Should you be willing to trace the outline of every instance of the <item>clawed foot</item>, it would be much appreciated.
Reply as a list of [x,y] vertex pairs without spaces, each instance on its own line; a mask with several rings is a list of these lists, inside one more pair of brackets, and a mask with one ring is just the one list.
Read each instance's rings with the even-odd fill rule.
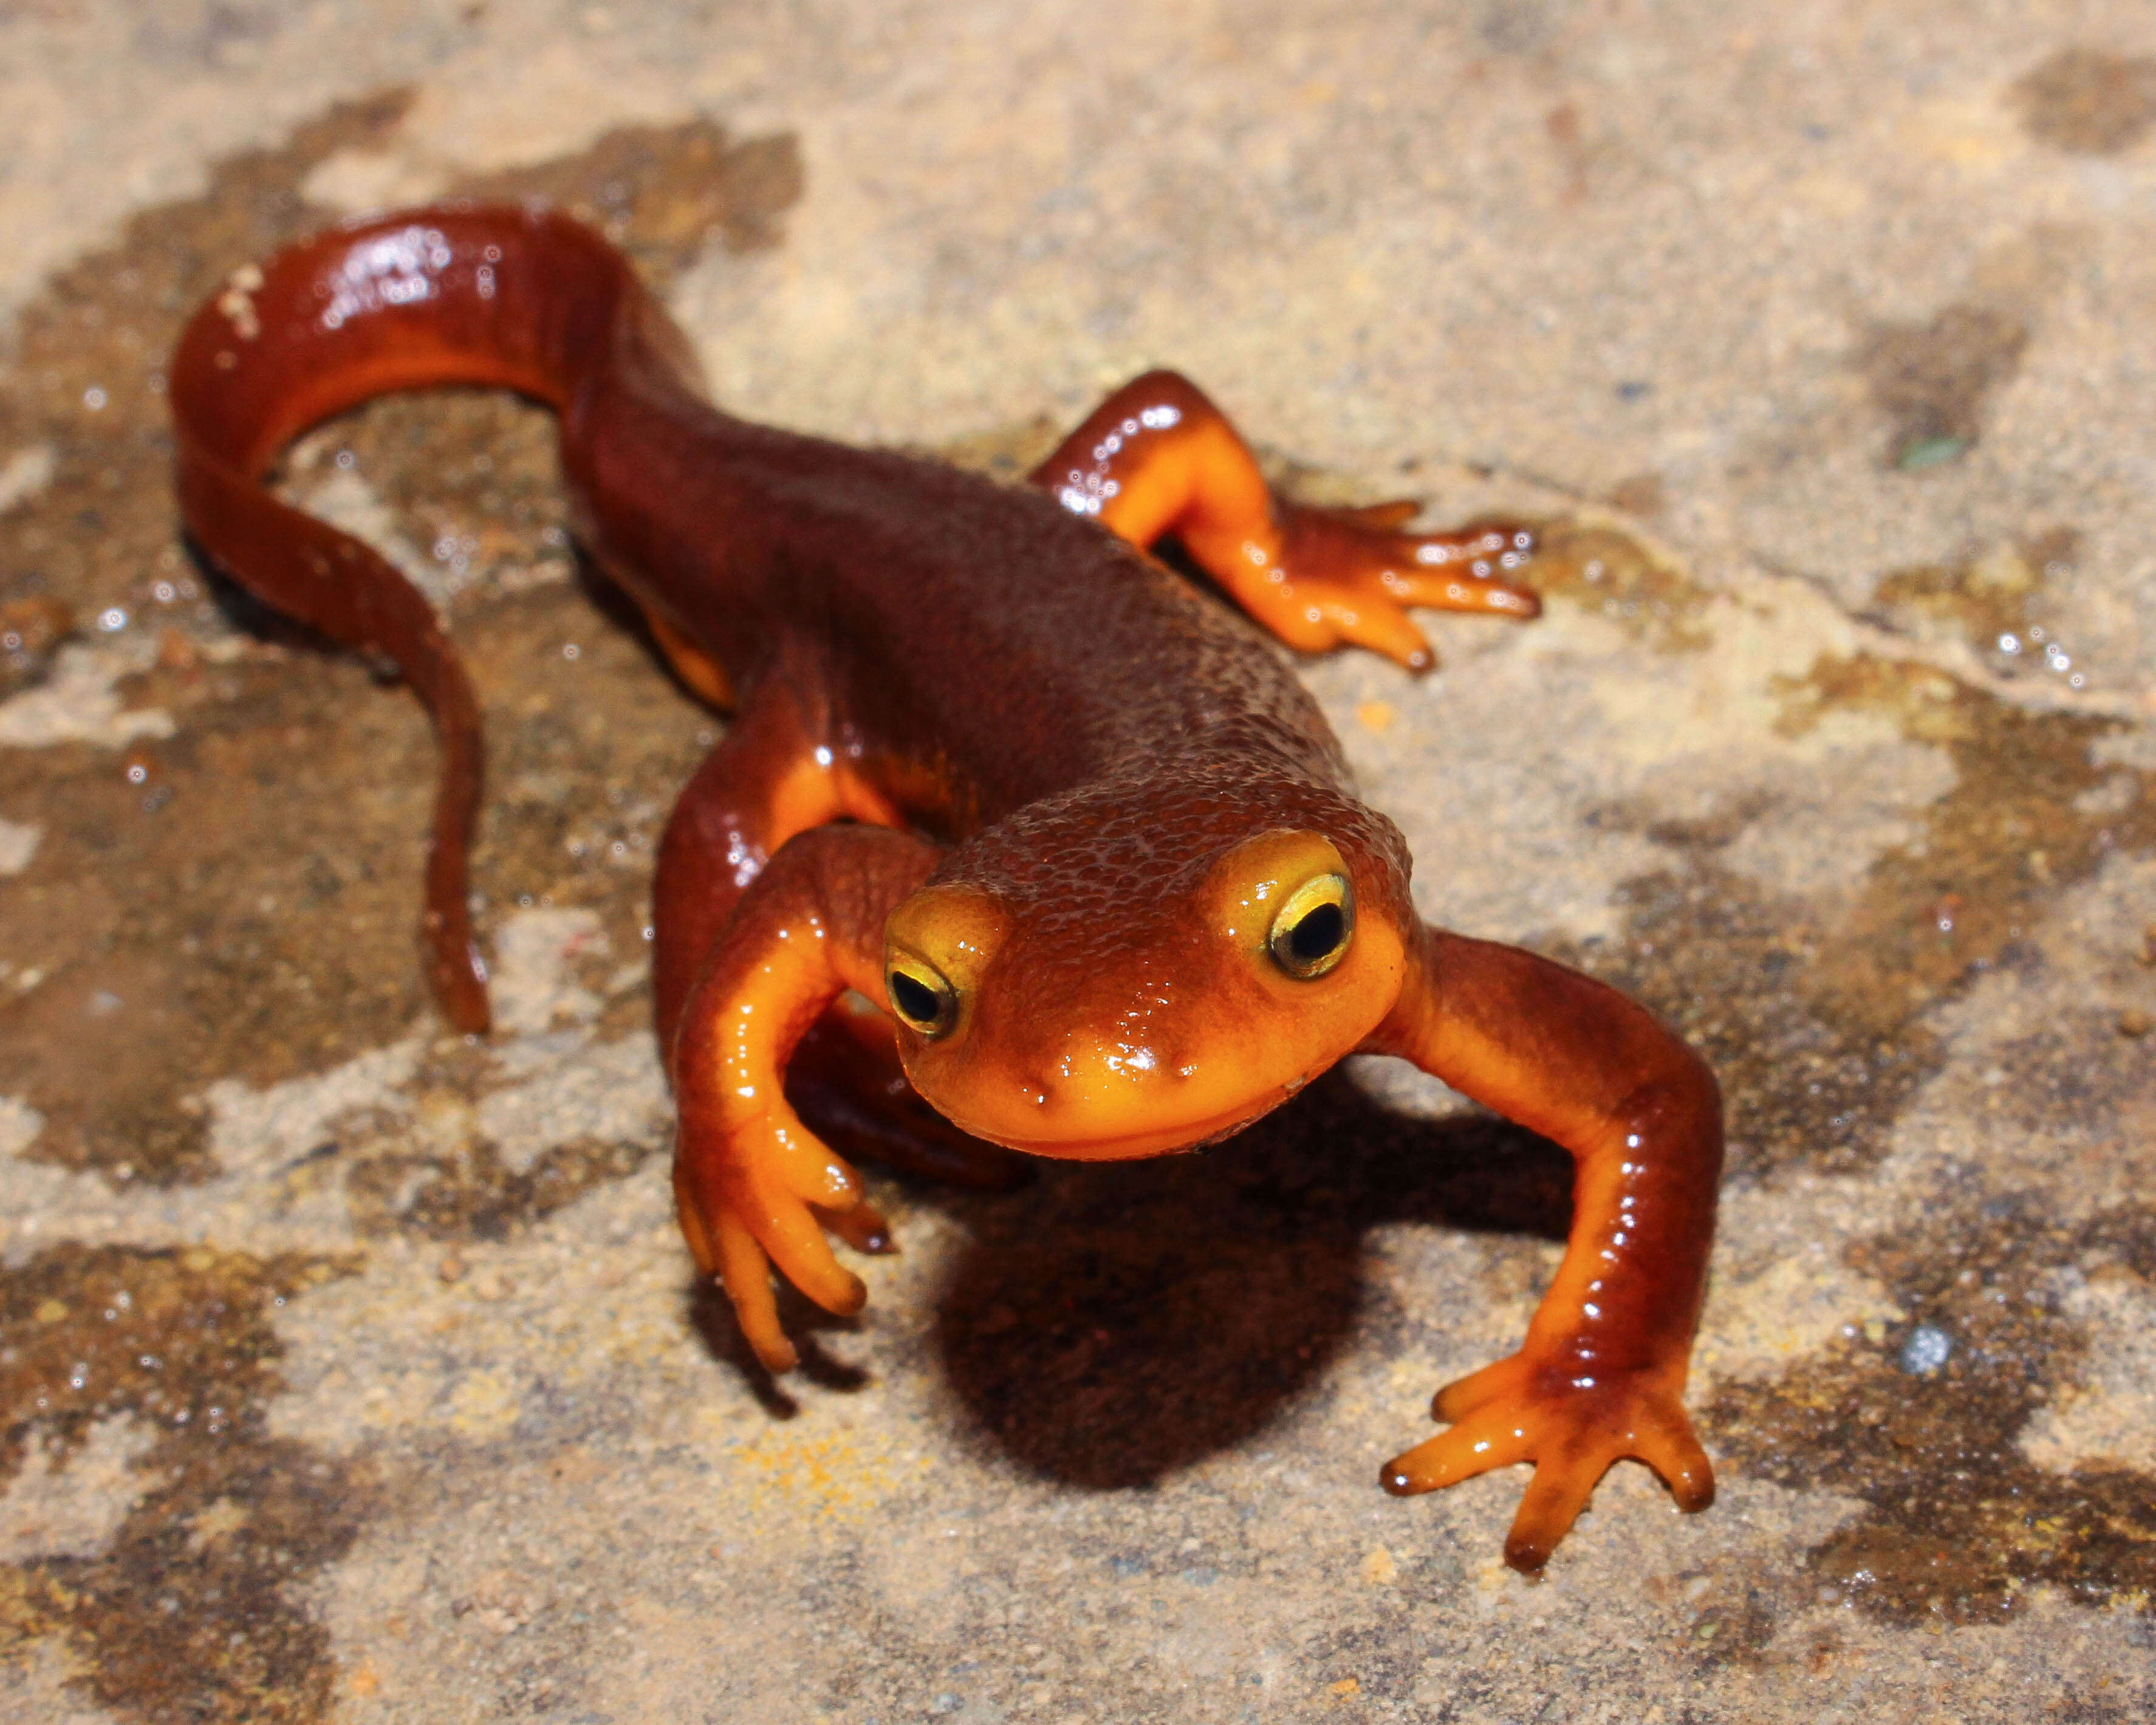
[[1238,595],[1267,626],[1299,651],[1321,651],[1346,641],[1371,649],[1419,673],[1436,662],[1427,641],[1405,614],[1409,606],[1533,619],[1542,608],[1535,593],[1505,578],[1533,556],[1534,536],[1521,524],[1499,521],[1456,531],[1423,534],[1399,531],[1419,508],[1411,499],[1354,508],[1329,509],[1276,502],[1276,521],[1282,538],[1276,569],[1268,572],[1269,590],[1239,582]]
[[1681,1404],[1681,1379],[1648,1369],[1586,1375],[1594,1368],[1535,1362],[1518,1353],[1442,1389],[1432,1404],[1435,1418],[1450,1422],[1450,1429],[1393,1460],[1380,1472],[1386,1490],[1402,1496],[1439,1489],[1495,1468],[1527,1461],[1536,1468],[1506,1542],[1505,1561],[1522,1574],[1536,1574],[1589,1502],[1596,1483],[1613,1463],[1627,1456],[1646,1463],[1665,1481],[1680,1507],[1690,1512],[1707,1507],[1715,1495],[1712,1470]]
[[681,1228],[702,1271],[720,1278],[751,1346],[767,1370],[782,1373],[798,1364],[797,1351],[781,1327],[771,1278],[773,1267],[826,1312],[850,1317],[865,1302],[862,1281],[839,1266],[824,1235],[829,1232],[864,1254],[894,1250],[885,1219],[863,1196],[858,1175],[821,1134],[885,1163],[980,1189],[1004,1189],[1023,1176],[1021,1158],[969,1137],[927,1108],[905,1078],[887,1021],[872,1007],[835,1003],[801,1040],[787,1066],[782,1095],[760,1112],[723,1105],[709,1117],[684,1111],[674,1172]]
[[860,1279],[839,1266],[824,1235],[827,1228],[857,1250],[872,1253],[890,1250],[888,1228],[880,1213],[864,1199],[857,1175],[782,1106],[755,1119],[729,1123],[720,1142],[684,1142],[675,1159],[675,1187],[681,1228],[701,1269],[722,1282],[747,1341],[767,1370],[782,1373],[798,1363],[797,1351],[781,1327],[770,1274],[774,1267],[813,1301],[836,1316],[851,1316],[865,1304],[866,1290]]

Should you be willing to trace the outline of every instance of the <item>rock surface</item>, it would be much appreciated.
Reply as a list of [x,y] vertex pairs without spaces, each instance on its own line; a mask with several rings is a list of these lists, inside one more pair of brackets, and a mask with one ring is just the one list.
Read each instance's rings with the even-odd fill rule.
[[[2156,1713],[2156,26],[2128,5],[973,5],[71,4],[0,10],[0,1721],[1419,1721],[2137,1720]],[[929,448],[1009,474],[1124,376],[1170,362],[1207,385],[1305,494],[1525,512],[1547,524],[1539,624],[1434,623],[1445,666],[1422,682],[1352,655],[1304,665],[1374,801],[1407,830],[1430,916],[1554,952],[1635,990],[1709,1052],[1731,1096],[1735,1151],[1691,1394],[1722,1492],[1695,1518],[1628,1466],[1532,1585],[1497,1562],[1517,1476],[1397,1502],[1373,1485],[1442,1382],[1511,1348],[1553,1262],[1568,1194],[1563,1159],[1395,1069],[1358,1067],[1209,1156],[1045,1175],[998,1197],[871,1177],[900,1236],[859,1322],[817,1322],[798,1379],[766,1379],[690,1268],[668,1213],[666,1099],[649,1041],[643,932],[651,850],[673,792],[718,732],[578,580],[542,415],[485,395],[387,402],[309,437],[283,483],[418,572],[452,616],[488,707],[493,788],[478,870],[506,1028],[484,1045],[446,1034],[422,997],[413,932],[433,751],[410,699],[213,588],[176,536],[158,367],[181,318],[236,264],[340,213],[444,193],[555,198],[608,224],[665,290],[732,408],[824,434]]]

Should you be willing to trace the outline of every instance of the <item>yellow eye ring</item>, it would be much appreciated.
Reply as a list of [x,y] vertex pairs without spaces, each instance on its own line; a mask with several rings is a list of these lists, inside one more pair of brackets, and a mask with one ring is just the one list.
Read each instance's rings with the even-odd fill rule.
[[947,1034],[956,1026],[958,1007],[957,991],[935,967],[911,954],[896,951],[887,953],[886,980],[887,995],[892,1012],[903,1024],[925,1037],[933,1040]]
[[1352,884],[1343,874],[1329,873],[1311,879],[1288,897],[1274,919],[1268,937],[1268,947],[1275,962],[1289,975],[1305,981],[1327,974],[1344,958],[1352,942],[1354,925],[1354,897]]

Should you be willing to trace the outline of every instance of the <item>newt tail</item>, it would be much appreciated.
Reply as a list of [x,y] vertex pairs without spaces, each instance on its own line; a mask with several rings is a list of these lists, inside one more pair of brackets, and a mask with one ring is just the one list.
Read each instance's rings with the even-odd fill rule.
[[470,928],[468,855],[483,790],[480,716],[464,664],[425,596],[380,555],[349,535],[275,498],[263,482],[286,443],[317,422],[386,393],[445,384],[506,388],[552,408],[561,417],[566,444],[594,378],[627,368],[674,377],[695,375],[688,348],[619,254],[579,223],[543,212],[504,222],[501,212],[448,207],[331,229],[261,266],[244,265],[185,327],[173,357],[168,392],[177,430],[178,493],[187,529],[203,552],[278,609],[344,646],[391,660],[428,707],[444,751],[428,866],[424,928],[431,987],[451,1024],[469,1034],[489,1029],[486,971]]

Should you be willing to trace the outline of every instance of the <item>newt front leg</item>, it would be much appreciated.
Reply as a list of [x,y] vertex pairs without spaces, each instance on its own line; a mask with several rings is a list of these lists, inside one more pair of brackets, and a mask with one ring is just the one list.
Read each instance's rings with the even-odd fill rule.
[[[653,985],[658,1039],[671,1060],[690,993],[757,876],[796,835],[842,818],[886,827],[900,824],[900,812],[843,757],[823,743],[826,716],[784,676],[770,676],[760,685],[728,733],[683,789],[661,843],[654,886]],[[794,1048],[785,1073],[788,1099],[819,1134],[842,1149],[978,1188],[1011,1184],[1017,1166],[1007,1153],[965,1137],[919,1101],[900,1068],[889,1020],[876,1008],[881,989],[834,1003]]]
[[681,1227],[701,1270],[721,1278],[748,1341],[767,1369],[783,1372],[798,1359],[780,1325],[769,1273],[774,1266],[814,1301],[839,1316],[859,1310],[865,1294],[860,1280],[838,1265],[823,1232],[827,1226],[860,1250],[880,1250],[887,1234],[850,1167],[804,1126],[787,1101],[783,1081],[788,1061],[803,1035],[848,988],[883,999],[884,926],[891,909],[920,887],[939,857],[936,846],[906,833],[864,826],[828,826],[799,834],[783,847],[749,886],[689,993],[670,1054],[680,1113],[674,1179]]
[[1703,1291],[1723,1147],[1720,1091],[1697,1055],[1635,1002],[1591,978],[1517,949],[1424,928],[1399,1004],[1368,1046],[1408,1058],[1452,1087],[1563,1145],[1576,1158],[1574,1219],[1563,1260],[1517,1353],[1440,1389],[1432,1410],[1451,1428],[1387,1463],[1380,1480],[1396,1494],[1431,1491],[1496,1467],[1527,1461],[1536,1470],[1506,1543],[1506,1561],[1522,1572],[1537,1572],[1583,1509],[1607,1467],[1627,1455],[1652,1466],[1688,1512],[1712,1502],[1713,1473],[1681,1404]]

